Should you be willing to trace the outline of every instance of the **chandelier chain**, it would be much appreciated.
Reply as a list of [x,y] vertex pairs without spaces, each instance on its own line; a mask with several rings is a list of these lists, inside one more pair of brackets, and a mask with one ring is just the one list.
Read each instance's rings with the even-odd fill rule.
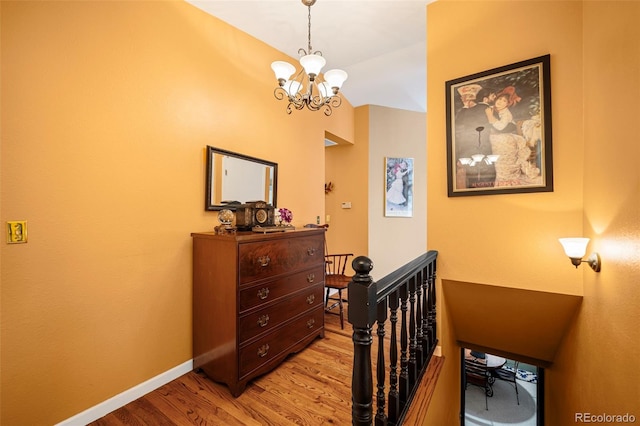
[[311,5],[309,5],[308,8],[308,54],[312,54],[311,37]]

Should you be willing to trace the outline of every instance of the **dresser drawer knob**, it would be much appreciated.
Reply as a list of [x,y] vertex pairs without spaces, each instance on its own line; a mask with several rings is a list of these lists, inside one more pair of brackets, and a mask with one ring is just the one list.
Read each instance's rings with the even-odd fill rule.
[[315,254],[316,250],[315,248],[311,247],[310,249],[309,247],[307,251],[309,256],[313,256]]
[[258,318],[257,323],[260,327],[265,327],[268,323],[270,318],[268,317],[270,316],[265,314]]
[[309,283],[313,283],[315,280],[315,274],[312,273],[307,276],[307,280]]
[[268,297],[269,293],[269,289],[267,288],[261,288],[258,292],[257,294],[258,296],[261,300],[265,300]]
[[306,299],[308,304],[310,305],[314,303],[315,299],[315,295],[311,294],[313,295],[309,295]]
[[310,329],[314,327],[315,321],[313,318],[307,321],[307,327]]
[[265,357],[270,349],[268,344],[265,344],[258,348],[257,355],[261,358]]
[[268,255],[264,255],[266,256],[260,256],[258,259],[258,263],[259,263],[261,267],[265,267],[269,265],[271,259],[270,259]]

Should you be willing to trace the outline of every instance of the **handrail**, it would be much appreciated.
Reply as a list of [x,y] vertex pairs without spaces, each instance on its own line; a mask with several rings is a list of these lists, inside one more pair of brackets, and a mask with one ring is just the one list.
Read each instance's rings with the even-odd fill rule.
[[[429,251],[375,282],[369,274],[373,267],[373,262],[363,255],[353,259],[352,266],[356,273],[349,284],[348,297],[348,319],[353,327],[354,359],[352,381],[352,425],[371,425],[373,421],[373,383],[371,350],[373,342],[373,326],[377,323],[376,335],[378,342],[376,373],[376,408],[375,425],[401,425],[418,385],[438,342],[436,334],[436,297],[435,284],[437,251]],[[391,335],[386,339],[386,319],[389,318]],[[389,381],[388,389],[386,383],[387,377]]]
[[434,250],[431,250],[421,255],[377,281],[377,290],[378,300],[388,296],[393,290],[394,284],[407,279],[415,269],[426,263],[435,262],[438,252]]

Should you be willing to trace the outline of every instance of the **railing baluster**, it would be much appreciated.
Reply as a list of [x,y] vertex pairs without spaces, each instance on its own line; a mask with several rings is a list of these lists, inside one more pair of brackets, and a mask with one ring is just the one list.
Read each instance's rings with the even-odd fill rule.
[[425,363],[428,361],[431,347],[430,342],[429,336],[428,319],[430,307],[429,306],[429,300],[428,293],[429,289],[428,284],[428,266],[425,266],[421,271],[421,278],[420,282],[423,289],[422,295],[423,299],[423,306],[424,308],[421,320],[421,329],[423,334],[422,339],[423,354]]
[[416,314],[415,310],[416,300],[416,288],[415,277],[411,277],[409,280],[409,304],[410,308],[409,313],[409,335],[410,339],[409,350],[409,388],[412,389],[416,381],[417,373],[416,350]]
[[422,274],[421,270],[416,271],[415,279],[416,285],[416,356],[416,362],[417,372],[421,371],[424,364],[424,358],[423,343],[424,337],[422,324],[423,308],[426,313],[427,307],[423,303],[422,295],[423,291]]
[[400,374],[400,394],[401,406],[403,410],[409,395],[408,352],[408,340],[407,323],[408,301],[408,291],[407,284],[406,282],[401,285],[400,290],[401,328],[400,345],[401,343]]
[[385,413],[385,372],[386,368],[385,363],[384,348],[385,324],[387,317],[387,303],[386,299],[377,304],[377,320],[378,326],[377,333],[378,337],[377,376],[377,413],[375,419],[375,424],[379,426],[385,426],[387,423],[387,417]]
[[397,312],[399,305],[399,298],[398,291],[395,291],[389,295],[390,321],[391,332],[390,345],[390,375],[390,386],[388,400],[388,420],[394,423],[397,421],[400,411],[400,400],[398,390],[398,375],[397,371],[398,367],[397,323],[398,319]]
[[428,323],[430,352],[434,349],[437,341],[436,334],[436,306],[435,275],[435,262],[429,265],[429,275],[428,280],[429,298]]

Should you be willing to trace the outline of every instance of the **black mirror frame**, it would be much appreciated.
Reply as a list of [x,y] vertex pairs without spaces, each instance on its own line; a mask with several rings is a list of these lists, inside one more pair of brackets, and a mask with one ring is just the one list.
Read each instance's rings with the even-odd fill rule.
[[[232,204],[214,204],[211,196],[212,192],[213,166],[213,162],[214,154],[219,154],[233,157],[265,165],[266,166],[273,167],[273,204],[274,208],[277,204],[277,190],[278,168],[278,164],[273,162],[221,149],[211,146],[207,146],[206,151],[205,195],[205,211],[218,211],[224,209],[235,211],[237,207]],[[269,202],[269,200],[265,200],[264,201]]]

